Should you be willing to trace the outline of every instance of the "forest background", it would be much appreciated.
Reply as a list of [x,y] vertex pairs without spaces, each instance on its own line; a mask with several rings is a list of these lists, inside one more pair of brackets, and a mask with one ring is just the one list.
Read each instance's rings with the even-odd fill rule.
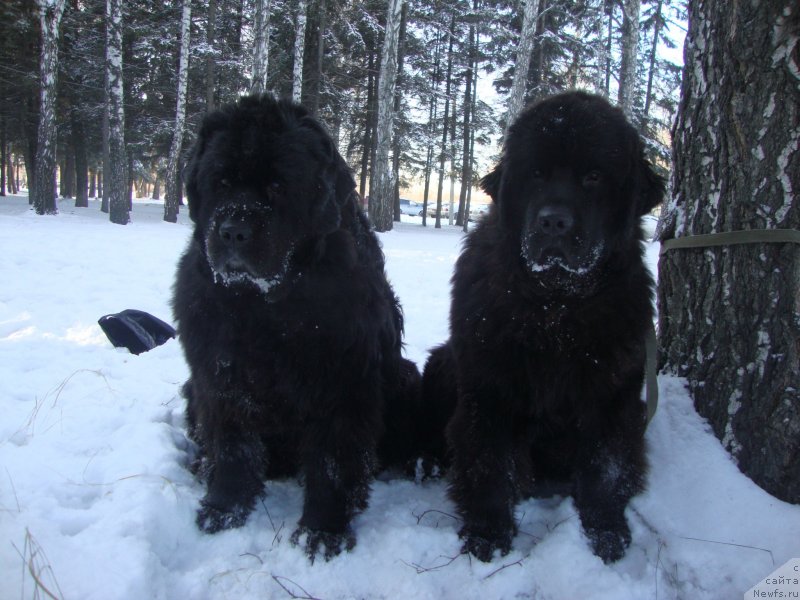
[[[669,169],[670,126],[678,104],[686,10],[684,0],[530,0],[526,3],[480,0],[385,1],[303,0],[13,0],[0,6],[0,194],[27,186],[38,213],[55,212],[55,197],[74,198],[77,206],[86,206],[87,197],[102,197],[113,222],[129,222],[132,196],[159,198],[166,194],[165,219],[173,222],[180,202],[180,170],[204,114],[247,93],[265,91],[299,100],[326,123],[356,175],[358,190],[364,199],[372,194],[371,217],[377,230],[387,230],[398,217],[399,196],[431,204],[437,228],[444,213],[456,224],[464,224],[475,183],[497,157],[503,130],[521,106],[561,90],[578,88],[601,94],[622,107],[646,139],[648,156],[666,176]],[[376,206],[375,174],[388,156],[391,190]],[[37,168],[41,179],[54,182],[35,195]],[[379,206],[394,208],[384,217]],[[387,65],[387,48],[395,62]]]

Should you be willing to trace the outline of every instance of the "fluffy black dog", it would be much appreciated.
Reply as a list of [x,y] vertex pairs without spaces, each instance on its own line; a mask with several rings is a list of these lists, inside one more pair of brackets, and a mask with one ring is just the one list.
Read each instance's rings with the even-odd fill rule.
[[525,110],[509,130],[498,166],[482,180],[482,187],[495,201],[489,213],[468,237],[453,278],[450,340],[431,354],[423,376],[424,403],[437,406],[440,414],[455,410],[446,431],[452,465],[450,494],[463,517],[464,550],[487,562],[496,550],[508,552],[515,532],[514,506],[521,496],[572,494],[584,529],[595,553],[608,563],[622,557],[631,540],[624,512],[630,498],[643,489],[647,466],[644,447],[645,409],[640,399],[645,363],[645,335],[652,321],[652,279],[644,265],[640,218],[660,202],[665,187],[643,156],[642,142],[621,112],[599,97],[573,92],[549,98]]
[[195,224],[194,234],[178,268],[172,305],[191,376],[185,387],[190,435],[200,447],[200,471],[208,485],[196,520],[207,533],[244,524],[262,490],[264,479],[301,474],[305,482],[305,502],[294,542],[303,542],[311,559],[322,550],[327,559],[356,543],[349,524],[354,514],[367,505],[370,481],[380,456],[387,462],[402,462],[410,449],[407,407],[418,393],[419,375],[414,364],[401,358],[402,314],[384,272],[384,256],[357,203],[353,177],[324,128],[299,105],[265,96],[253,96],[205,117],[186,172],[190,216]]

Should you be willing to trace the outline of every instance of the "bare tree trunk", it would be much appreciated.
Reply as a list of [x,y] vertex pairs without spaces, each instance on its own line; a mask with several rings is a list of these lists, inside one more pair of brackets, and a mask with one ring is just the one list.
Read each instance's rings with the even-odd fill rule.
[[[7,123],[4,110],[0,113],[0,196],[6,196],[6,188],[7,190],[6,177],[8,160],[7,147]],[[5,106],[1,107],[4,109]]]
[[367,183],[369,179],[370,169],[371,164],[370,160],[373,153],[374,141],[374,131],[376,118],[377,80],[375,73],[375,62],[376,54],[374,49],[369,49],[367,69],[368,75],[365,126],[361,164],[359,192],[362,198],[366,195]]
[[33,204],[37,214],[56,214],[57,210],[55,193],[56,157],[56,125],[55,118],[56,80],[58,72],[58,44],[59,28],[66,0],[57,0],[53,2],[46,0],[38,0],[41,29],[40,80],[41,95],[39,125],[37,138],[35,176],[36,185],[34,189]]
[[87,192],[88,184],[88,165],[85,130],[83,119],[77,107],[73,105],[70,110],[71,125],[72,133],[72,145],[74,149],[75,157],[75,207],[88,207],[88,196]]
[[127,175],[127,160],[124,139],[124,110],[122,48],[122,0],[107,0],[107,34],[106,57],[107,84],[106,99],[108,122],[109,166],[104,178],[108,196],[110,221],[117,224],[126,224],[130,221],[129,210],[129,197]]
[[524,105],[528,75],[539,10],[540,0],[526,0],[521,34],[516,56],[514,78],[509,98],[505,129],[509,127],[514,121]]
[[435,223],[435,228],[441,228],[441,216],[443,189],[444,168],[447,151],[447,142],[449,130],[449,116],[451,89],[454,38],[455,18],[455,14],[453,14],[448,32],[449,37],[445,92],[445,104],[443,122],[443,128],[439,164],[439,172],[437,192],[437,199]]
[[[213,52],[215,42],[216,32],[217,0],[208,0],[208,9],[206,35],[205,77],[206,91],[206,112],[212,112],[215,108],[215,74],[216,58]],[[165,199],[169,198],[169,192],[165,190]],[[183,43],[183,26],[182,24],[181,43]],[[187,10],[184,4],[183,11]],[[165,220],[168,220],[165,213]]]
[[[397,85],[395,90],[394,105],[393,111],[395,115],[399,114],[402,106],[403,86],[403,72],[405,49],[405,43],[407,27],[408,3],[403,1],[402,7],[397,60]],[[400,160],[402,151],[401,142],[401,137],[399,129],[395,126],[395,134],[393,138],[392,151],[392,170],[395,183],[393,194],[393,212],[395,221],[400,222],[401,218],[399,197],[399,186],[400,182],[399,171]]]
[[66,199],[74,197],[75,183],[75,163],[74,150],[68,140],[65,140],[62,147],[64,153],[63,166],[60,173],[61,185],[61,197]]
[[[691,0],[681,100],[674,131],[672,196],[661,221],[660,240],[710,233],[757,229],[800,229],[800,150],[800,110],[797,75],[800,28],[796,0],[777,0],[731,4],[725,0]],[[760,243],[708,248],[670,250],[659,262],[659,333],[666,369],[687,378],[697,411],[707,419],[742,471],[768,492],[783,500],[800,503],[800,318],[800,244]]]
[[437,36],[435,45],[434,56],[434,67],[432,76],[433,88],[429,104],[429,120],[426,134],[427,140],[427,149],[424,173],[423,211],[422,226],[427,226],[427,216],[429,201],[430,183],[433,167],[434,151],[437,119],[438,115],[438,93],[440,81],[441,71],[440,63],[441,59],[441,38]]
[[[473,79],[477,79],[477,51],[476,28],[474,22],[469,29],[468,53],[469,53],[466,75],[464,101],[463,146],[462,161],[461,182],[456,225],[463,225],[468,218],[468,210],[466,206],[467,192],[472,183],[472,158],[470,154],[471,142],[471,131],[470,124],[472,105],[472,97]],[[473,10],[477,12],[478,6],[478,0],[473,1]]]
[[251,93],[263,93],[266,89],[269,59],[270,18],[271,8],[271,0],[255,0],[255,19],[254,28],[255,32],[254,45],[253,79],[251,89]]
[[302,94],[303,78],[303,66],[305,50],[305,32],[307,20],[307,0],[298,0],[298,8],[296,18],[293,70],[292,99],[297,102],[300,102]]
[[325,30],[327,26],[327,8],[325,0],[316,0],[312,11],[310,20],[313,36],[308,36],[312,42],[310,60],[305,61],[308,67],[305,79],[306,83],[304,94],[304,104],[314,115],[319,112],[324,54]]
[[393,129],[395,90],[397,75],[397,55],[401,20],[402,0],[389,0],[379,76],[378,99],[378,117],[376,135],[376,156],[370,189],[369,208],[370,221],[378,232],[391,230],[393,226],[393,215],[392,202],[395,184],[393,171],[389,159],[389,153],[392,141]]
[[661,34],[661,30],[664,24],[662,10],[663,0],[658,0],[654,16],[654,28],[653,39],[650,50],[649,59],[648,77],[643,112],[646,118],[650,114],[650,110],[652,99],[652,91],[654,78],[656,70],[656,63],[658,43]]
[[188,66],[190,47],[191,13],[191,0],[183,0],[180,43],[175,126],[168,161],[165,179],[165,190],[164,221],[176,223],[179,210],[179,200],[182,195],[182,188],[179,174],[180,162],[185,123],[188,77]]
[[639,20],[641,5],[641,0],[624,0],[622,5],[623,9],[623,16],[621,50],[621,60],[618,96],[618,104],[628,118],[632,118],[636,79],[637,53],[639,33]]
[[[466,234],[469,230],[469,221],[471,206],[472,186],[470,185],[468,189],[465,205],[465,216],[462,228]],[[474,156],[475,133],[473,128],[470,137],[470,157]],[[474,101],[475,93],[473,95],[473,103]]]

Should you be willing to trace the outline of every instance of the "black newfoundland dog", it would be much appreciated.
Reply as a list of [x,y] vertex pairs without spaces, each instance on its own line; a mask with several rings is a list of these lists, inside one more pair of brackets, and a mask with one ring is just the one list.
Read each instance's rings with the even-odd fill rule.
[[381,457],[384,464],[402,462],[411,448],[407,409],[418,395],[419,375],[414,365],[401,357],[402,317],[398,302],[384,274],[384,256],[358,204],[353,177],[324,128],[299,105],[255,95],[205,117],[185,175],[194,234],[179,264],[172,305],[190,373],[186,387],[188,428],[200,451],[199,469],[208,486],[197,517],[198,526],[208,532],[243,525],[262,491],[264,479],[301,474],[305,484],[304,508],[293,542],[303,542],[311,560],[321,551],[327,559],[356,543],[349,524],[354,514],[367,505],[369,484]]
[[526,109],[509,130],[499,164],[481,183],[495,203],[486,217],[468,236],[453,277],[450,340],[432,353],[425,370],[423,384],[425,403],[454,412],[446,431],[452,465],[450,494],[465,522],[460,533],[465,542],[464,550],[487,562],[496,550],[508,552],[515,532],[514,507],[520,497],[571,493],[593,551],[607,563],[622,558],[632,538],[623,512],[631,497],[643,489],[647,466],[644,446],[645,408],[640,398],[645,365],[645,337],[653,317],[651,298],[653,282],[644,264],[640,218],[660,202],[665,188],[644,158],[641,139],[619,110],[598,97],[574,91],[547,99]]

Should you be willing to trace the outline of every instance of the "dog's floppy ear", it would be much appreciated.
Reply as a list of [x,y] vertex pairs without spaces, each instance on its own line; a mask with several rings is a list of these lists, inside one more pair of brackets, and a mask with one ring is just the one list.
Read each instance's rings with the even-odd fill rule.
[[640,185],[638,203],[638,209],[640,216],[647,214],[655,207],[662,202],[665,191],[665,183],[663,178],[655,172],[651,164],[643,157],[640,160]]
[[319,158],[326,163],[320,183],[320,190],[324,192],[319,202],[315,205],[313,214],[315,222],[321,231],[331,231],[337,229],[341,222],[341,209],[351,198],[355,188],[355,182],[348,166],[339,153],[331,137],[324,126],[312,116],[306,113],[302,115],[299,121],[300,126],[313,132],[320,143],[322,154]]
[[218,110],[205,117],[194,145],[191,150],[189,159],[182,173],[182,178],[185,184],[189,207],[189,214],[192,221],[196,223],[200,207],[200,193],[198,185],[199,164],[209,140],[214,132],[224,127],[228,120],[224,113]]
[[339,153],[332,139],[323,125],[311,115],[305,114],[300,120],[300,125],[313,131],[318,137],[321,143],[332,173],[335,197],[337,204],[342,207],[350,198],[355,188],[355,182],[350,169]]
[[499,204],[499,195],[500,187],[503,171],[503,160],[501,160],[490,173],[486,175],[480,180],[479,184],[481,188],[486,194],[490,196],[495,204]]

